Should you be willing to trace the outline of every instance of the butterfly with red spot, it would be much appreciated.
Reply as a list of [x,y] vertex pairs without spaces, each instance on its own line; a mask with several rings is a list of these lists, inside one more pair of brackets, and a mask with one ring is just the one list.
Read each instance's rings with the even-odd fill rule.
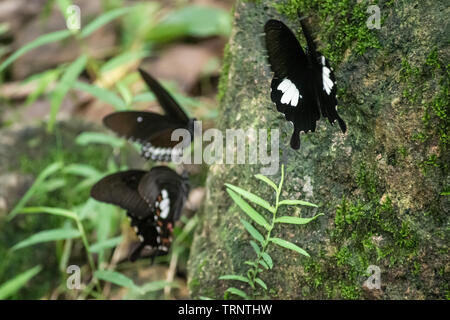
[[[180,141],[171,141],[171,136],[173,131],[180,128],[189,130],[192,138],[195,119],[189,118],[180,106],[175,100],[163,87],[158,81],[147,72],[142,69],[139,69],[140,74],[150,89],[155,95],[160,105],[167,114],[163,115],[151,112],[139,111],[125,111],[115,112],[104,117],[103,121],[104,125],[119,135],[123,136],[132,141],[136,141],[142,145],[142,156],[146,159],[150,159],[160,161],[171,161],[173,151],[181,155],[182,149],[173,149]],[[188,141],[183,141],[183,148],[188,145]]]
[[332,69],[326,58],[318,51],[304,18],[298,13],[303,33],[308,44],[306,55],[294,34],[283,22],[272,19],[265,24],[264,30],[269,63],[274,74],[271,84],[271,100],[275,103],[277,110],[285,115],[285,119],[293,123],[294,131],[291,138],[290,144],[293,149],[300,149],[300,132],[314,132],[316,128],[316,121],[320,119],[321,115],[329,120],[332,125],[337,120],[343,133],[346,133],[346,124],[337,113],[336,80]]
[[91,196],[98,201],[113,204],[125,209],[133,227],[141,243],[133,252],[130,257],[131,262],[136,260],[144,248],[152,251],[151,257],[167,254],[171,245],[174,224],[179,218],[190,189],[186,174],[181,176],[171,169],[164,166],[156,166],[149,171],[131,170],[114,173],[103,178],[94,185],[91,190]]

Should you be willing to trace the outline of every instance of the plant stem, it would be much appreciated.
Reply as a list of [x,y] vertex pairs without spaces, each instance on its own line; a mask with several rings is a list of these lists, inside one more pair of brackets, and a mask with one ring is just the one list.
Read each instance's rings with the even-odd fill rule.
[[91,253],[90,252],[90,248],[86,235],[84,228],[78,216],[76,216],[75,221],[76,219],[77,226],[81,234],[82,241],[85,247],[89,264],[92,271],[93,282],[94,281],[95,282],[97,290],[101,293],[101,289],[100,285],[98,281],[94,276],[94,272],[96,271],[95,263]]
[[255,269],[249,269],[252,270],[252,278],[250,279],[250,283],[254,291],[256,291],[255,281],[257,277],[259,271],[259,267],[263,252],[264,253],[265,253],[269,243],[270,239],[271,233],[275,225],[276,216],[278,211],[279,205],[279,200],[284,179],[284,165],[282,165],[281,170],[281,172],[282,170],[280,183],[276,191],[276,198],[275,209],[272,216],[272,220],[266,236],[265,239],[264,243],[261,250],[257,255],[256,262],[256,266],[252,267]]

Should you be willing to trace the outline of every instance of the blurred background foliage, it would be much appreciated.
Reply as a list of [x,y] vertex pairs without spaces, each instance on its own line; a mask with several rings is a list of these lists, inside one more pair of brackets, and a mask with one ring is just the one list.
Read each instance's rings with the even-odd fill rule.
[[[202,203],[207,167],[199,166],[190,168],[192,189],[184,214],[175,229],[175,238],[170,255],[157,258],[153,266],[147,258],[131,263],[126,260],[137,240],[122,209],[94,201],[89,196],[90,187],[106,174],[133,167],[148,169],[155,164],[140,160],[138,146],[128,143],[102,128],[101,121],[104,115],[117,110],[135,109],[161,112],[152,93],[147,89],[137,73],[138,65],[158,78],[190,115],[204,121],[204,126],[212,126],[218,111],[215,99],[223,49],[231,30],[231,0],[168,1],[84,0],[35,0],[31,3],[25,0],[5,0],[0,3],[0,147],[0,299],[87,299],[91,298],[114,299],[168,299],[188,297],[185,267],[196,222],[194,213]],[[67,289],[68,269],[71,264],[81,267],[81,290]],[[71,14],[67,8],[74,4],[80,8],[81,26],[80,30],[69,30],[65,25]]]

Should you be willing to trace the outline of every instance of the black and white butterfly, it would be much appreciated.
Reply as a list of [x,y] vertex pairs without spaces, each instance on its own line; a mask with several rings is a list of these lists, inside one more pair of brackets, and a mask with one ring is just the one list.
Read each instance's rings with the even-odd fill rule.
[[327,118],[332,125],[337,120],[343,133],[346,131],[346,124],[337,114],[336,81],[333,71],[327,60],[320,52],[316,50],[316,46],[306,23],[299,13],[302,30],[308,45],[306,55],[294,34],[283,22],[272,19],[265,24],[265,37],[269,63],[274,74],[271,84],[271,99],[276,105],[278,111],[284,114],[287,120],[293,123],[294,131],[291,138],[290,144],[293,149],[300,149],[300,132],[316,131],[316,122],[322,116]]
[[127,111],[117,112],[107,115],[103,120],[104,125],[118,134],[127,138],[132,141],[136,141],[142,145],[142,155],[146,160],[150,159],[160,161],[170,161],[172,156],[172,152],[177,152],[181,155],[182,149],[172,149],[180,142],[171,140],[172,133],[175,129],[182,128],[187,129],[193,137],[194,118],[189,118],[172,96],[163,88],[159,82],[148,73],[141,69],[139,69],[140,74],[150,89],[155,95],[159,103],[166,114],[162,115],[153,112],[135,111]]
[[131,223],[140,241],[140,245],[130,254],[130,261],[136,260],[143,249],[150,249],[152,258],[159,255],[167,254],[172,242],[172,235],[174,224],[179,218],[190,188],[186,175],[181,176],[171,169],[164,166],[156,166],[149,171],[131,170],[114,173],[103,178],[94,185],[91,190],[91,196],[96,200],[116,205],[126,210]]

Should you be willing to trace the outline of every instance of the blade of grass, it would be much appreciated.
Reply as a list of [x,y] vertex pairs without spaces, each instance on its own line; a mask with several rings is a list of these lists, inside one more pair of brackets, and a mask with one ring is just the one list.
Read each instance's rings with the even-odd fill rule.
[[73,212],[65,209],[49,207],[29,207],[21,209],[18,213],[25,214],[45,213],[55,215],[62,216],[73,219],[77,219],[77,215]]
[[133,5],[128,7],[124,7],[112,10],[105,13],[99,16],[84,27],[81,33],[81,37],[83,38],[87,37],[93,33],[95,31],[111,21],[127,13],[132,9],[133,9]]
[[13,251],[26,247],[36,244],[46,242],[61,240],[77,238],[81,236],[80,231],[75,229],[61,228],[63,229],[54,229],[42,231],[34,234],[28,238],[19,242],[19,243],[15,244],[11,249]]
[[9,297],[15,293],[28,283],[29,280],[39,273],[43,268],[39,265],[38,265],[16,276],[12,279],[6,282],[0,286],[0,300],[3,300]]
[[38,176],[33,184],[8,215],[7,220],[9,221],[14,218],[17,213],[23,208],[33,195],[37,192],[44,181],[50,176],[62,168],[62,163],[53,163],[44,169]]
[[83,91],[90,94],[100,100],[113,106],[117,110],[126,110],[126,103],[118,96],[113,92],[103,88],[94,85],[79,81],[76,81],[73,86],[75,89]]
[[21,56],[35,48],[49,43],[56,42],[60,41],[70,36],[73,33],[69,30],[61,30],[54,32],[43,35],[28,43],[19,49],[1,64],[0,65],[0,73],[4,71],[9,65]]
[[125,144],[125,143],[124,139],[102,133],[96,132],[84,132],[79,135],[76,138],[75,142],[79,145],[84,146],[95,143],[108,145],[112,147],[113,148],[122,148]]
[[82,55],[70,64],[64,72],[61,79],[52,93],[50,101],[51,107],[50,113],[50,117],[47,128],[48,132],[52,132],[57,113],[65,96],[72,87],[78,77],[84,69],[86,65],[87,61],[87,55]]
[[95,271],[94,276],[98,279],[112,283],[122,287],[124,287],[135,290],[142,294],[146,293],[138,286],[134,283],[134,281],[121,273],[115,271],[107,270],[98,270],[100,271]]
[[115,247],[121,242],[123,238],[122,236],[119,236],[117,237],[98,242],[91,245],[89,251],[92,253],[98,253],[101,251]]

